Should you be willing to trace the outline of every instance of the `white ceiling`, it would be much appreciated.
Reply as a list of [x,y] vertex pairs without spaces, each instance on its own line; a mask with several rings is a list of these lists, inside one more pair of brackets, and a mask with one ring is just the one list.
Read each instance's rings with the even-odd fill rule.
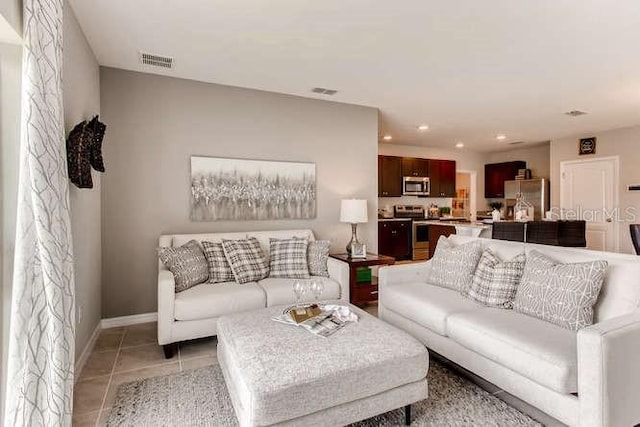
[[[524,140],[533,143],[558,137],[640,124],[640,0],[542,0],[530,1],[506,0],[406,0],[402,1],[328,0],[194,0],[168,1],[146,0],[69,0],[101,65],[256,89],[376,107],[380,109],[380,134],[393,134],[393,143],[451,147],[461,140],[467,148],[486,151],[504,149],[508,142]],[[175,69],[167,71],[139,64],[138,51],[174,56]],[[320,86],[340,91],[332,97],[310,93],[311,88]],[[562,113],[576,108],[590,114],[572,118]],[[415,126],[426,122],[431,130],[419,133]],[[496,141],[496,134],[507,134],[507,141]]]

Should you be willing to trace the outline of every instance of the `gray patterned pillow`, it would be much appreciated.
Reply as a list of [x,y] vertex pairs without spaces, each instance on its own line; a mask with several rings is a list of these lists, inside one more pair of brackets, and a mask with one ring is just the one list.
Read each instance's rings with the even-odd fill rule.
[[439,286],[448,288],[462,292],[466,292],[471,285],[473,278],[474,272],[482,253],[482,245],[480,241],[475,241],[464,244],[455,247],[445,236],[441,236],[438,242],[434,256],[431,261],[432,268],[429,280],[432,284]]
[[222,244],[225,256],[230,265],[236,282],[241,284],[266,278],[269,273],[269,264],[261,249],[258,240],[254,237],[244,240],[229,240],[223,239]]
[[309,271],[307,263],[307,251],[308,241],[305,239],[280,239],[270,238],[270,254],[269,277],[278,278],[290,278],[297,279],[309,278]]
[[175,282],[175,292],[181,292],[197,284],[203,283],[208,279],[209,273],[206,259],[199,245],[196,240],[192,240],[179,247],[161,247],[157,249],[159,258],[168,269],[173,273]]
[[593,307],[596,302],[602,286],[608,263],[602,260],[590,262],[567,264],[559,264],[536,251],[531,251],[527,259],[521,282],[517,290],[514,305],[514,310],[530,315],[555,324],[570,330],[576,331],[593,323]]
[[215,243],[204,241],[202,243],[204,250],[204,254],[208,263],[209,277],[208,283],[216,283],[234,281],[235,279],[233,272],[225,256],[223,248],[221,243]]
[[327,265],[330,248],[330,242],[326,240],[318,240],[309,242],[307,254],[307,261],[310,275],[317,276],[329,277],[329,274]]
[[524,253],[517,255],[512,259],[507,261],[503,261],[488,248],[483,252],[475,272],[471,286],[466,296],[484,305],[508,309],[513,308],[513,301],[515,297],[516,291],[524,270],[526,257]]

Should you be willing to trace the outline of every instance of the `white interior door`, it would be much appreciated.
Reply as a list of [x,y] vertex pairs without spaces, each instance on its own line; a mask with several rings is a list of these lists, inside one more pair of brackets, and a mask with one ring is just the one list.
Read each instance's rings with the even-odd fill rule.
[[561,219],[581,219],[586,221],[586,240],[588,249],[615,252],[619,252],[617,215],[616,210],[618,203],[618,157],[579,161],[561,162],[561,180],[560,197]]

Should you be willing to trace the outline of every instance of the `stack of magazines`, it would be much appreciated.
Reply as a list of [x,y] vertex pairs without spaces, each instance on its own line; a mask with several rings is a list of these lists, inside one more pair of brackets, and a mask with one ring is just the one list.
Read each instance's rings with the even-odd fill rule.
[[274,321],[301,327],[316,335],[324,337],[328,337],[352,322],[357,322],[358,316],[348,306],[333,304],[305,304],[288,307],[283,311],[283,314],[273,317]]

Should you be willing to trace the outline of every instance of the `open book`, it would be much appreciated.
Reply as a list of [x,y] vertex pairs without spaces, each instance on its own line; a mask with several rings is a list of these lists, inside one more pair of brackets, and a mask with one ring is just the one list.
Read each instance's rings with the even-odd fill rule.
[[333,334],[351,322],[357,322],[358,318],[356,314],[347,306],[334,304],[304,304],[286,308],[281,315],[273,317],[274,321],[304,328],[316,335],[327,337]]

